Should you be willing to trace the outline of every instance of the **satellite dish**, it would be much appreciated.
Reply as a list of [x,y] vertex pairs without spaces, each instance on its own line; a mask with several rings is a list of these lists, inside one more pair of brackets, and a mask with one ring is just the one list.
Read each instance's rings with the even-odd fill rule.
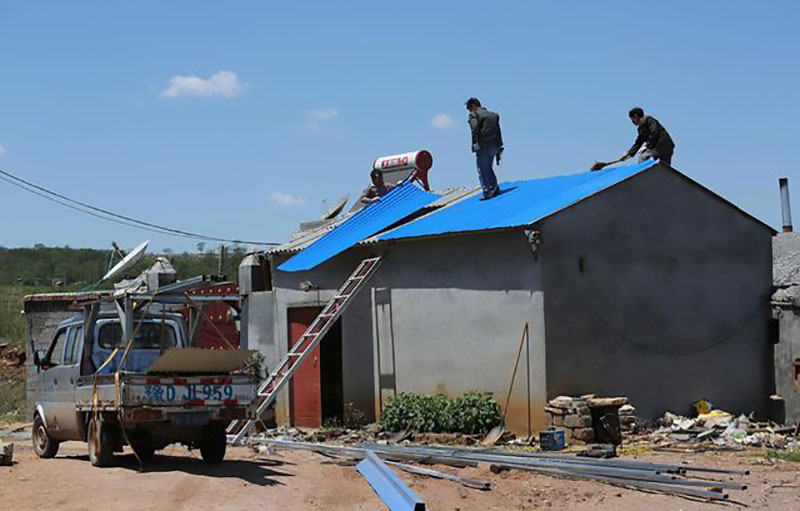
[[349,198],[349,195],[345,195],[336,202],[334,206],[329,209],[325,214],[323,214],[320,220],[330,220],[336,217],[344,208]]
[[141,243],[135,248],[112,268],[102,277],[101,282],[113,279],[137,263],[144,255],[150,240]]

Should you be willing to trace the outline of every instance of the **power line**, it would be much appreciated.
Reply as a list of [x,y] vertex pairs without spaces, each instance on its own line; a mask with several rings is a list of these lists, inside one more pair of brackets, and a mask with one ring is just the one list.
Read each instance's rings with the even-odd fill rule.
[[0,169],[0,179],[25,190],[51,201],[78,211],[109,221],[157,233],[201,240],[206,240],[241,244],[264,245],[278,245],[278,243],[247,240],[228,239],[180,230],[140,220],[93,206],[84,202],[73,199],[25,180],[4,170]]

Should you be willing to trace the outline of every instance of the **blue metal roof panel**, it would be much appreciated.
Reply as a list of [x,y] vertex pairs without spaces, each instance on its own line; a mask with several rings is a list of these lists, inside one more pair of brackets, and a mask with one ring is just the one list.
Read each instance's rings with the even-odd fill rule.
[[308,270],[344,251],[352,246],[399,221],[438,199],[440,195],[424,191],[412,182],[407,181],[395,188],[377,202],[364,207],[350,218],[278,267],[282,271],[292,272]]
[[378,240],[387,240],[445,234],[449,233],[517,227],[531,224],[620,182],[655,165],[654,161],[612,168],[606,170],[539,179],[502,183],[502,194],[484,202],[479,195],[471,197],[379,236]]

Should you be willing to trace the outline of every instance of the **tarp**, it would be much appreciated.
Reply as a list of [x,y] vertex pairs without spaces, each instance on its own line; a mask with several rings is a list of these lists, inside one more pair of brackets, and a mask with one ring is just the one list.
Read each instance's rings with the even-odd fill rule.
[[379,240],[387,240],[453,233],[525,226],[533,223],[656,165],[655,161],[649,160],[641,163],[598,171],[546,178],[502,183],[500,195],[488,200],[481,200],[479,195],[468,198],[379,236]]
[[364,207],[350,218],[278,267],[280,271],[293,272],[309,270],[371,236],[405,218],[438,199],[440,195],[425,191],[411,181],[406,181],[393,189],[378,201]]

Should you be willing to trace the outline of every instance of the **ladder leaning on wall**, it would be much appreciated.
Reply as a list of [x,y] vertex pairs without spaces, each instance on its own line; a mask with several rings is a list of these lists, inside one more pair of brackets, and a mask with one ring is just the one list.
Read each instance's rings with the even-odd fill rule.
[[[320,313],[259,387],[256,399],[256,417],[260,417],[275,400],[278,393],[285,384],[290,381],[296,371],[319,343],[348,306],[361,289],[378,268],[382,257],[365,258],[344,283],[333,298],[329,301]],[[229,443],[237,445],[246,437],[256,420],[235,420],[228,427],[226,431]]]

